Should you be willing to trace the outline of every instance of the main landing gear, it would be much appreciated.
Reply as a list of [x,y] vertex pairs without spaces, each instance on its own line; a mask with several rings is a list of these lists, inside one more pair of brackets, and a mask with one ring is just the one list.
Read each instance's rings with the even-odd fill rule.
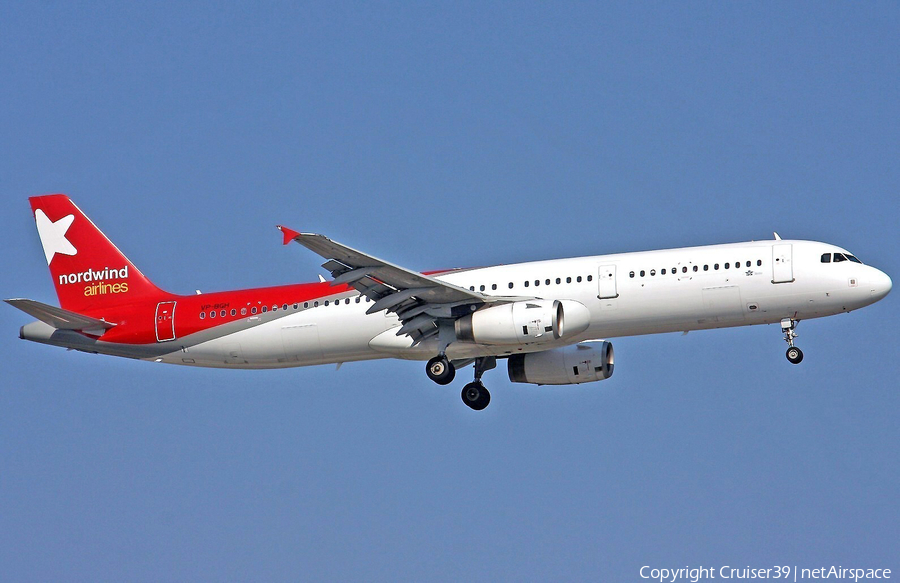
[[490,394],[479,379],[464,386],[461,395],[463,402],[472,409],[478,411],[482,410],[487,407],[490,401]]
[[434,382],[441,385],[446,385],[452,382],[455,376],[455,367],[443,353],[429,360],[426,366],[426,375]]
[[[484,386],[481,379],[484,372],[496,367],[496,357],[475,358],[475,376],[474,381],[465,385],[462,390],[461,397],[464,403],[473,410],[480,411],[487,407],[490,402],[490,393]],[[455,367],[443,353],[429,360],[426,366],[426,374],[434,382],[441,385],[446,385],[453,381],[455,374]]]
[[487,407],[490,402],[490,392],[486,389],[482,383],[481,378],[484,372],[496,367],[496,357],[486,357],[476,358],[475,363],[475,377],[474,381],[464,386],[461,393],[461,397],[464,403],[474,410],[479,411]]
[[789,347],[786,352],[786,356],[789,362],[793,364],[799,364],[803,358],[803,353],[799,348],[794,346],[794,339],[798,336],[795,332],[795,328],[799,322],[791,318],[785,318],[781,320],[781,327],[784,334],[784,340],[788,343]]

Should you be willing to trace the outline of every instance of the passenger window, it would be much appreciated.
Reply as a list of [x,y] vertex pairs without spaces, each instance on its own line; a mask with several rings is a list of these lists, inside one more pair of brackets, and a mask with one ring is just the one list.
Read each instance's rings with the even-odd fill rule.
[[318,307],[319,306],[319,302],[318,301],[314,301],[314,307]]
[[671,271],[672,274],[676,274],[677,272],[677,267],[673,267]]
[[199,316],[200,316],[200,319],[205,319],[205,312],[201,312]]
[[696,265],[693,266],[693,271],[696,272],[698,272],[698,266]]
[[216,317],[216,313],[215,311],[211,311],[209,315],[210,318],[214,318]]
[[327,306],[329,305],[329,301],[327,300],[325,301],[324,302],[324,306],[328,307]]
[[[662,268],[660,273],[662,274],[660,275],[666,275],[667,271],[666,268]],[[673,274],[675,270],[673,268]]]
[[525,281],[524,283],[524,287],[529,287],[529,281]]
[[345,305],[349,305],[350,303],[350,298],[346,298],[345,301]]
[[255,314],[257,313],[257,309],[256,307],[252,307],[251,310],[251,314]]
[[220,315],[222,318],[226,317],[226,310],[221,310]]
[[717,263],[715,264],[714,265],[714,270],[719,270],[719,264]]
[[283,310],[287,310],[288,308],[288,304],[283,304],[282,308]]
[[657,275],[656,274],[656,270],[655,269],[651,269],[650,271],[650,275],[653,276]]
[[587,281],[589,282],[593,280],[592,275],[588,275],[587,277]]
[[241,315],[244,316],[247,314],[247,308],[245,307],[241,309]]
[[481,292],[484,292],[486,288],[485,289],[485,285],[480,285],[480,288],[479,288]]
[[682,272],[684,273],[688,273],[686,272],[688,271],[686,266],[683,266],[682,268]]
[[635,273],[634,271],[630,271],[629,276],[630,278],[634,278],[635,277]]
[[730,263],[726,262],[724,265],[724,269],[729,269],[730,267]]
[[303,306],[304,308],[308,308],[309,307],[309,303],[308,302],[304,302]]
[[762,261],[761,260],[757,260],[757,266],[761,266],[762,265]]
[[230,314],[231,316],[235,316],[236,314],[236,309],[231,309],[231,313]]
[[534,283],[535,286],[539,286],[540,284],[540,280],[535,280]]
[[550,279],[546,279],[545,281],[545,285],[550,285],[551,281]]
[[508,287],[509,289],[513,289],[514,285],[513,287],[513,282],[509,282]]
[[497,290],[497,284],[492,284],[491,289],[493,290]]
[[360,298],[358,295],[355,299],[355,303],[360,303]]
[[643,277],[645,276],[645,270],[641,270],[640,272],[640,276]]
[[263,312],[261,313],[266,313],[268,310],[267,306],[262,306],[261,311]]
[[571,277],[567,277],[566,279],[566,283],[570,283],[572,282],[572,278]]
[[276,311],[278,310],[278,306],[277,305],[273,305],[272,310],[272,311]]
[[581,276],[577,276],[576,280],[579,284],[580,283],[582,282],[582,278]]
[[561,278],[556,278],[555,283],[558,284],[556,285],[561,284]]
[[708,264],[704,264],[703,269],[704,271],[708,271],[709,270],[709,266]]
[[470,291],[475,291],[475,287],[474,286],[470,286]]
[[751,267],[751,261],[747,261],[746,263],[746,267]]

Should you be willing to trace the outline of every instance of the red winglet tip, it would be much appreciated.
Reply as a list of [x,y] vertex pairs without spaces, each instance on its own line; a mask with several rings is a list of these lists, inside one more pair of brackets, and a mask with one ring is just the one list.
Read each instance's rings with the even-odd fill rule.
[[300,233],[288,228],[281,225],[277,225],[277,228],[282,231],[284,237],[283,242],[284,245],[288,245],[295,237],[299,236]]

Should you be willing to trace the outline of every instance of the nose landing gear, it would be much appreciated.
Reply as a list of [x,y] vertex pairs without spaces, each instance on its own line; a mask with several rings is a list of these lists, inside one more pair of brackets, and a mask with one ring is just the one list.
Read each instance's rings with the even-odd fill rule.
[[798,364],[802,361],[803,357],[803,353],[799,348],[795,347],[790,347],[786,352],[786,356],[789,361],[793,364]]
[[786,356],[789,362],[793,364],[799,364],[803,358],[803,353],[799,348],[794,346],[794,339],[798,336],[795,332],[795,328],[799,322],[791,318],[785,318],[781,320],[781,327],[784,334],[784,340],[788,343],[789,347],[786,352]]

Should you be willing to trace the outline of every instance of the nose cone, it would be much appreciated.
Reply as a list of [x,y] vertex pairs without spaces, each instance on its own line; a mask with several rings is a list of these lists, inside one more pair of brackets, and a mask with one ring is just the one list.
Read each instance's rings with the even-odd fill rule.
[[892,290],[892,280],[887,274],[879,270],[875,269],[873,275],[869,278],[870,284],[871,296],[873,301],[877,301],[885,297]]

